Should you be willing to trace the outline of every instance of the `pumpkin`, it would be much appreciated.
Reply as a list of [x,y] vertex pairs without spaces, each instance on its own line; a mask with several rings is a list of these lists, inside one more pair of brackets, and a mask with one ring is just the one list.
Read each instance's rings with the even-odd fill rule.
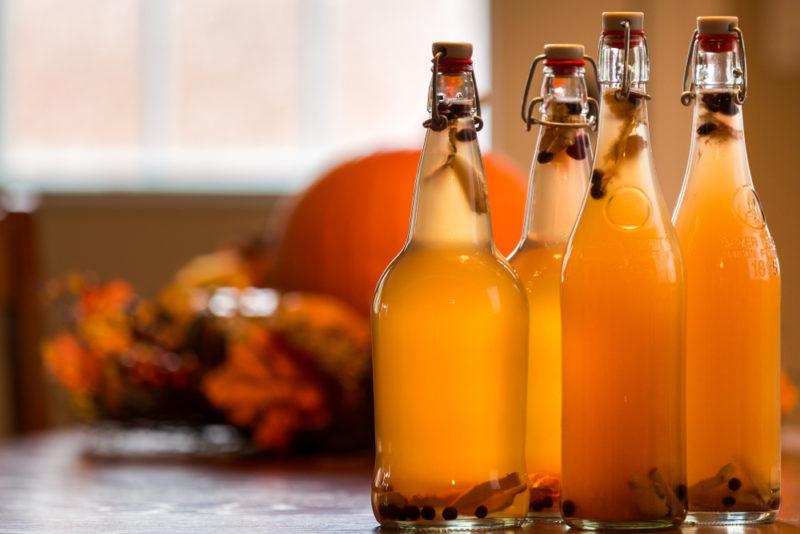
[[[365,315],[369,314],[373,293],[382,272],[403,246],[407,237],[419,150],[381,152],[344,163],[327,172],[298,197],[289,212],[276,259],[275,281],[281,289],[322,293],[338,297]],[[521,236],[524,213],[526,178],[521,171],[500,157],[489,154],[484,157],[494,237],[500,252],[507,256],[513,249]]]

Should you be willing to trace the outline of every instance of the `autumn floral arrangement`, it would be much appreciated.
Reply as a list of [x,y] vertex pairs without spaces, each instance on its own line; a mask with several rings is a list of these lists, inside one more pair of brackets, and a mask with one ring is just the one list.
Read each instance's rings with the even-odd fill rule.
[[139,424],[177,423],[196,426],[223,423],[239,428],[256,450],[269,451],[348,449],[365,445],[371,440],[369,400],[369,330],[367,320],[334,297],[307,293],[281,293],[265,287],[269,261],[268,249],[257,243],[198,257],[185,266],[154,300],[140,297],[126,280],[100,282],[84,275],[72,274],[52,282],[48,290],[49,309],[56,322],[53,335],[42,344],[46,369],[68,393],[79,414],[86,420]]

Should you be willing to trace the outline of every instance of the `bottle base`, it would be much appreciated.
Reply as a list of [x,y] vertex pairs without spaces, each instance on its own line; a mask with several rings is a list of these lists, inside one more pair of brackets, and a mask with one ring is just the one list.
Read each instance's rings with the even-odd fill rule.
[[725,526],[726,525],[747,525],[769,523],[774,522],[778,512],[776,511],[756,511],[734,512],[689,511],[686,520],[686,524],[709,525]]
[[557,511],[550,511],[546,512],[529,512],[526,519],[526,523],[561,523],[562,519],[561,514]]
[[669,519],[630,521],[601,521],[586,519],[580,519],[570,518],[563,521],[571,528],[574,529],[594,531],[604,531],[608,530],[615,531],[638,530],[656,530],[671,529],[679,526],[682,521]]
[[399,521],[395,520],[381,521],[380,524],[382,528],[424,532],[438,532],[458,530],[472,530],[507,529],[520,527],[525,520],[521,518],[473,518],[469,519],[462,519],[435,521]]

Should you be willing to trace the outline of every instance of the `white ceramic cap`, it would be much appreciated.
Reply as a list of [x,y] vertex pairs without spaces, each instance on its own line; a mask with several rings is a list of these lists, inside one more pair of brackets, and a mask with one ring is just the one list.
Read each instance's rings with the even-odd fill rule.
[[644,14],[641,12],[604,12],[602,15],[602,19],[603,31],[616,31],[623,30],[620,22],[627,20],[630,24],[630,29],[634,31],[643,31]]
[[545,56],[547,59],[554,60],[578,60],[583,59],[585,52],[584,46],[579,44],[547,44],[544,48]]
[[467,42],[434,42],[432,46],[432,54],[435,55],[440,51],[444,52],[444,56],[453,59],[471,59],[473,50],[472,44]]
[[720,35],[723,34],[731,33],[732,29],[733,28],[738,26],[738,17],[734,16],[701,16],[697,18],[697,29],[700,34]]

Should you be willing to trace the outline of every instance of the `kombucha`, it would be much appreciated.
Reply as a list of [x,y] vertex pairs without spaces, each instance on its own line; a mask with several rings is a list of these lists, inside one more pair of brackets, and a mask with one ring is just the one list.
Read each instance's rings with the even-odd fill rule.
[[561,352],[560,275],[565,247],[581,206],[588,184],[590,169],[590,144],[587,127],[574,127],[587,124],[587,104],[583,62],[584,49],[582,45],[547,45],[545,49],[545,61],[541,111],[546,120],[553,124],[569,124],[574,126],[543,125],[540,130],[531,170],[525,227],[521,241],[509,260],[526,289],[530,311],[526,459],[530,492],[529,517],[533,519],[559,519],[561,464]]
[[524,458],[528,310],[524,291],[513,272],[493,245],[483,169],[477,142],[470,62],[466,44],[435,44],[434,54],[446,47],[448,54],[439,60],[434,90],[440,113],[447,119],[441,131],[429,126],[418,172],[408,244],[380,278],[373,305],[373,363],[376,433],[376,462],[372,490],[373,511],[382,526],[403,528],[510,527],[521,524],[529,507]]
[[690,517],[700,523],[725,524],[771,521],[775,517],[780,501],[780,419],[779,396],[780,354],[780,275],[777,255],[750,174],[744,138],[739,80],[733,70],[741,63],[737,35],[728,28],[737,26],[736,17],[700,17],[696,63],[697,67],[692,146],[686,177],[675,215],[675,223],[684,254],[687,288],[687,465]]
[[[677,239],[655,179],[646,108],[647,55],[640,13],[605,13],[599,65],[603,87],[598,142],[589,191],[567,248],[562,274],[563,382],[563,462],[561,511],[567,525],[588,529],[662,528],[679,525],[685,517],[684,352],[684,284],[682,263]],[[630,30],[628,88],[623,80],[625,32]]]

